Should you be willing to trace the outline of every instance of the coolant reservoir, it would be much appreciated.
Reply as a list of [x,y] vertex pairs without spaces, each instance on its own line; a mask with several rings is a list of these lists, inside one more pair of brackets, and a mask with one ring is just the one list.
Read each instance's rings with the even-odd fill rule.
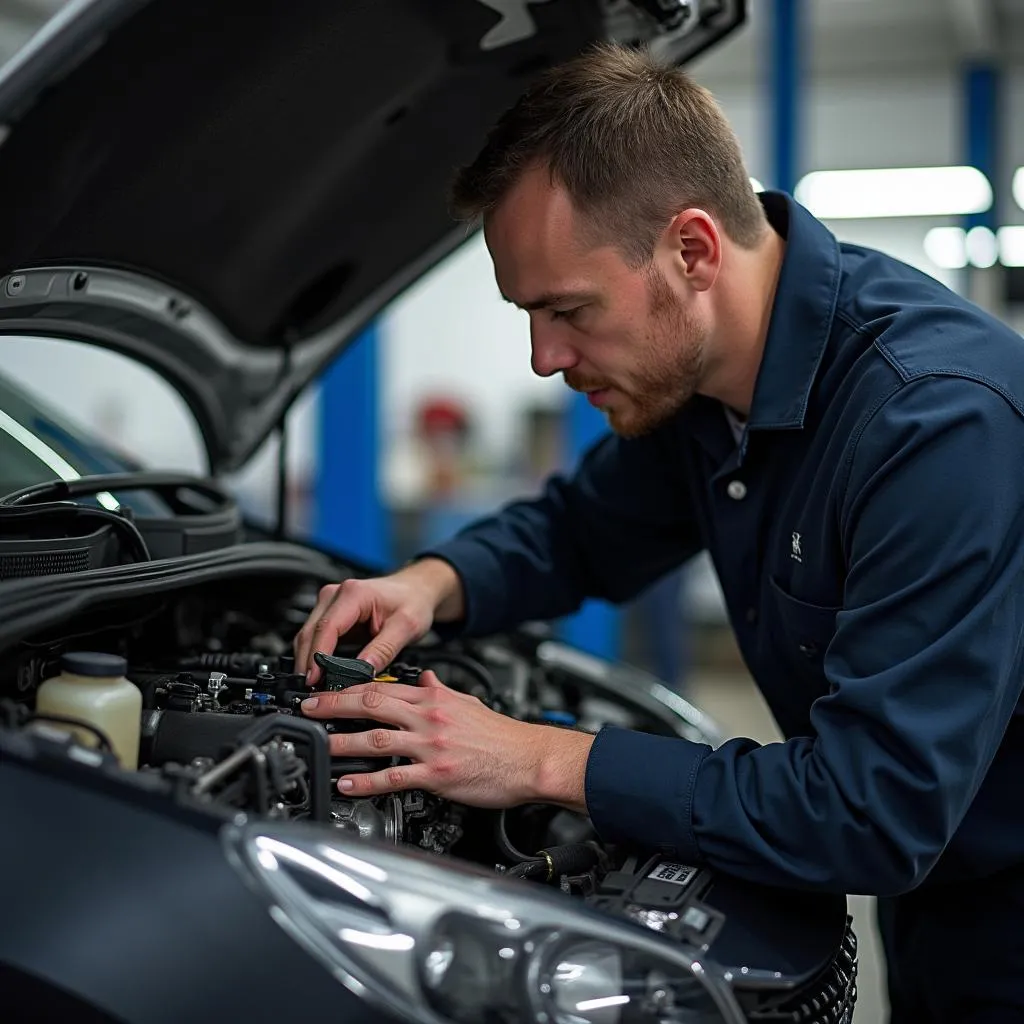
[[[142,695],[138,688],[125,677],[127,666],[125,659],[111,654],[87,652],[72,652],[61,657],[61,674],[42,682],[37,693],[36,710],[39,715],[51,715],[77,720],[100,730],[108,739],[121,765],[126,768],[136,769],[138,760]],[[90,747],[99,746],[95,734],[57,722],[52,725],[74,733],[79,742]]]

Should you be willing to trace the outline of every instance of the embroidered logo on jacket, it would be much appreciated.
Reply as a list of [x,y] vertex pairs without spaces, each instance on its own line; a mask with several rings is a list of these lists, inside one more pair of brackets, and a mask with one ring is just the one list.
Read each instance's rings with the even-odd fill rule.
[[797,562],[802,562],[802,550],[801,535],[798,531],[791,534],[791,548],[790,557]]

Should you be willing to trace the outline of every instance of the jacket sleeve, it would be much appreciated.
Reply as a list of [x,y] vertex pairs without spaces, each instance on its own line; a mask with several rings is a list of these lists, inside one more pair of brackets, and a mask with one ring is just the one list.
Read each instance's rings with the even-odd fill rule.
[[663,430],[631,441],[608,434],[587,452],[572,477],[554,476],[537,498],[509,504],[495,515],[471,524],[450,541],[419,554],[446,559],[461,577],[468,612],[458,631],[466,635],[485,635],[531,620],[556,618],[575,611],[586,597],[596,597],[618,603],[631,598],[650,583],[697,552],[702,546],[679,459],[669,459],[670,441]]
[[957,377],[927,377],[905,384],[875,413],[853,445],[839,526],[848,565],[844,601],[823,665],[830,691],[810,709],[815,736],[764,745],[737,738],[714,750],[691,742],[607,728],[598,735],[587,764],[586,797],[593,822],[603,838],[633,841],[761,883],[883,896],[909,890],[923,881],[963,819],[997,751],[1021,693],[1024,626],[1024,418],[993,386]]

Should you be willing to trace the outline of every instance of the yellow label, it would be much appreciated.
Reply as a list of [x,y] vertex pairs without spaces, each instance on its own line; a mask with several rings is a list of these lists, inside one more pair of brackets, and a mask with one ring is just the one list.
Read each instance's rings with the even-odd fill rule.
[[390,683],[398,681],[398,678],[390,675],[383,674],[374,677],[374,681],[377,682]]

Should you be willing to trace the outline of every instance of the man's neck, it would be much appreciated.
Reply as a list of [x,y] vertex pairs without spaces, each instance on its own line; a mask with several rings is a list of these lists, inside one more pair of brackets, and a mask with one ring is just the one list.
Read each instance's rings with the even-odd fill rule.
[[785,252],[785,241],[770,227],[763,242],[753,249],[744,249],[731,242],[727,243],[727,261],[717,283],[722,287],[716,296],[716,329],[712,339],[713,353],[710,362],[711,371],[701,392],[722,402],[743,417],[749,416],[757,377],[764,351],[779,277]]

